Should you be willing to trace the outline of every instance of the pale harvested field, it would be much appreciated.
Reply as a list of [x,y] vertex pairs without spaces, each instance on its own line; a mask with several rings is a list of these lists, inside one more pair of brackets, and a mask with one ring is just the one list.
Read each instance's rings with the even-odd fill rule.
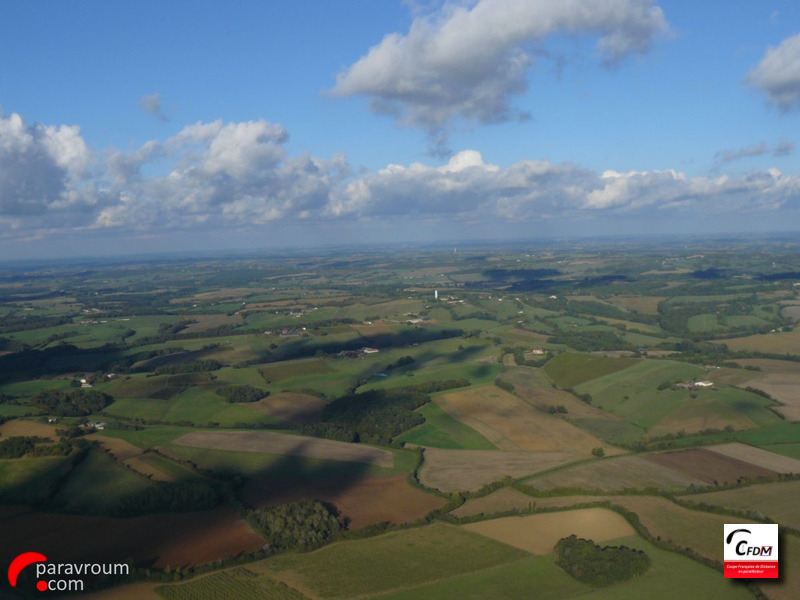
[[784,372],[800,373],[800,362],[771,359],[760,359],[752,358],[750,359],[736,359],[735,362],[743,367],[750,366],[754,366],[759,368],[762,372],[753,372],[747,371],[753,376],[757,376],[761,373],[786,373]]
[[249,405],[257,410],[280,420],[303,424],[318,421],[327,401],[312,395],[290,392],[279,392]]
[[687,496],[685,500],[697,503],[703,503],[720,506],[741,511],[758,511],[778,523],[800,530],[800,506],[797,501],[800,496],[800,481],[788,481],[782,482],[762,484],[724,491]]
[[771,373],[761,378],[747,383],[747,385],[760,389],[769,394],[783,405],[774,407],[776,411],[780,413],[789,421],[800,421],[800,373]]
[[790,332],[780,332],[754,335],[740,338],[721,340],[716,341],[716,343],[726,344],[731,351],[755,351],[768,353],[789,354],[800,355],[800,328],[797,328]]
[[144,450],[122,439],[106,436],[96,433],[86,436],[86,439],[98,442],[114,456],[118,461],[125,461],[129,459],[143,454]]
[[187,326],[181,333],[197,333],[224,326],[237,326],[241,325],[245,322],[239,313],[233,315],[221,314],[199,315],[183,315],[182,318],[188,320],[194,320],[198,322]]
[[721,429],[730,426],[737,430],[753,429],[759,427],[756,423],[744,415],[730,408],[723,403],[713,400],[706,399],[683,405],[647,431],[651,437],[656,437],[670,433],[677,433],[681,431],[688,433],[695,433],[710,428]]
[[762,370],[758,372],[738,370],[739,380],[735,383],[744,387],[750,386],[764,391],[785,405],[774,408],[790,421],[800,421],[800,362],[767,359],[741,359],[736,362],[742,366],[756,366]]
[[775,410],[783,415],[787,421],[800,421],[800,372],[790,373],[769,373],[759,378],[746,382],[746,385],[765,391],[784,406],[776,406]]
[[800,460],[778,454],[759,448],[739,443],[730,443],[706,447],[707,449],[716,453],[743,461],[759,467],[782,473],[800,473]]
[[469,450],[446,450],[427,447],[425,451],[425,462],[420,473],[420,479],[424,485],[449,492],[478,489],[484,485],[501,479],[507,476],[518,478],[568,463],[577,458],[570,452],[508,452]]
[[531,479],[527,483],[538,489],[547,490],[557,488],[575,488],[591,490],[613,491],[628,488],[641,489],[649,487],[664,489],[674,489],[687,487],[691,484],[704,485],[703,481],[670,467],[655,464],[640,456],[625,456],[608,460],[598,460],[563,469]]
[[798,322],[800,322],[800,305],[794,304],[785,306],[782,310],[782,315],[791,320]]
[[606,445],[602,441],[560,418],[544,413],[513,394],[491,385],[447,394],[436,398],[436,403],[449,414],[479,432],[501,450],[527,450],[541,452],[569,452],[579,456],[590,456],[592,448]]
[[64,427],[60,425],[55,426],[34,421],[19,419],[14,419],[0,425],[0,439],[16,436],[33,436],[47,438],[55,441],[58,437],[55,431],[57,427]]
[[555,513],[514,517],[507,517],[463,525],[464,529],[529,552],[536,555],[546,555],[552,552],[555,545],[560,539],[573,534],[586,539],[590,539],[597,543],[628,536],[635,535],[635,531],[621,515],[608,509],[598,508],[589,508]]
[[304,436],[296,436],[272,432],[258,431],[254,432],[240,431],[227,431],[215,432],[208,431],[186,434],[175,440],[176,445],[223,450],[270,453],[340,461],[363,463],[392,469],[394,461],[392,452],[358,444],[353,444]]
[[[538,409],[547,411],[549,407],[562,405],[567,409],[569,418],[598,418],[618,421],[619,417],[580,400],[570,393],[552,388],[548,378],[542,371],[529,367],[518,367],[504,370],[502,379],[514,384],[514,394]],[[602,442],[596,445],[607,447]]]

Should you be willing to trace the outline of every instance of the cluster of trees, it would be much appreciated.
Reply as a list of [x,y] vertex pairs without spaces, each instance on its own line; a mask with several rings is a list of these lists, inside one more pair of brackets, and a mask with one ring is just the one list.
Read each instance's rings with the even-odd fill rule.
[[326,543],[337,533],[347,528],[345,521],[326,505],[318,501],[305,500],[277,506],[255,509],[249,513],[250,521],[265,535],[271,550],[276,552],[292,549],[310,549],[318,547]]
[[211,485],[204,481],[186,481],[177,483],[161,483],[125,498],[120,503],[114,513],[119,516],[132,516],[162,512],[183,512],[209,510],[219,505],[222,499],[220,493]]
[[629,548],[625,546],[608,546],[602,547],[591,541],[572,535],[561,540],[555,545],[556,557],[556,564],[577,580],[591,585],[604,586],[624,581],[643,574],[647,571],[651,563],[649,556],[642,551]]
[[231,386],[223,387],[217,390],[217,394],[221,396],[229,403],[247,403],[256,402],[263,398],[269,396],[270,392],[259,389],[249,385],[242,385],[238,386]]
[[169,365],[166,365],[156,368],[154,372],[158,375],[167,374],[179,374],[205,372],[217,370],[223,366],[220,362],[212,359],[201,359]]
[[339,398],[326,405],[320,423],[308,425],[303,428],[303,434],[349,442],[362,442],[382,444],[390,444],[393,439],[405,431],[424,422],[424,417],[414,410],[430,401],[430,397],[424,393],[411,391],[405,388],[397,390],[372,390]]
[[41,444],[48,439],[33,436],[12,436],[0,442],[0,459],[13,459],[20,458],[27,455],[35,457],[40,456],[65,456],[71,452],[72,447],[69,443],[64,441],[54,444]]
[[93,390],[74,389],[69,391],[49,390],[40,393],[30,400],[30,405],[38,409],[44,413],[64,417],[72,417],[85,416],[100,412],[113,402],[113,398],[107,394]]
[[360,393],[350,393],[331,402],[325,408],[320,422],[304,426],[302,430],[304,434],[355,443],[362,442],[382,444],[388,444],[400,434],[417,425],[424,423],[424,417],[414,410],[430,401],[428,394],[469,385],[469,381],[465,379],[427,382],[392,390],[372,390]]

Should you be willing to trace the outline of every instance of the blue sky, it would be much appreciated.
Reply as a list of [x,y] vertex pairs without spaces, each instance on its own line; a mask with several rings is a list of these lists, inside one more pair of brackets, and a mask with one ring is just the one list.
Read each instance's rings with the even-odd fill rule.
[[484,0],[460,3],[365,1],[329,2],[5,2],[0,29],[0,252],[7,257],[278,246],[328,243],[634,233],[774,231],[800,229],[800,39],[800,6],[790,1],[742,2],[666,0]]

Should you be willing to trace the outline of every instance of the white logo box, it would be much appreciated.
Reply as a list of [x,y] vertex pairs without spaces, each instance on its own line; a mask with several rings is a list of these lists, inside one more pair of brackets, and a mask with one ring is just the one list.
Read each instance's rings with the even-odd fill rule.
[[729,578],[777,578],[778,574],[779,546],[779,533],[777,524],[724,524],[724,577]]

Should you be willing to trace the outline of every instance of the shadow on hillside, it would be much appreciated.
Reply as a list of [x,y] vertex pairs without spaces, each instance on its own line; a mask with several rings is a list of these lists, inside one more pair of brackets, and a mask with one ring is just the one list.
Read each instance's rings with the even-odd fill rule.
[[[233,508],[239,503],[239,515],[246,508],[269,506],[305,499],[325,501],[329,506],[337,496],[359,485],[375,472],[375,467],[365,462],[347,462],[305,457],[313,441],[302,438],[290,455],[279,456],[262,469],[251,471],[245,476],[232,464],[234,459],[228,458],[229,467],[205,471],[208,478],[227,483],[235,501],[212,510],[152,514],[122,518],[94,515],[59,514],[51,512],[53,505],[46,499],[33,503],[0,506],[0,563],[7,564],[20,552],[33,551],[44,553],[51,562],[131,562],[138,567],[164,566],[167,561],[174,568],[224,559],[259,548],[263,544],[241,521]],[[50,490],[50,499],[63,487],[63,479],[57,490],[51,481],[28,481],[27,486],[43,486]],[[12,486],[5,495],[7,500],[22,490]],[[198,556],[203,560],[171,558]],[[209,457],[224,451],[207,450]],[[365,456],[372,449],[363,446]],[[50,477],[51,473],[43,473],[42,477]]]

